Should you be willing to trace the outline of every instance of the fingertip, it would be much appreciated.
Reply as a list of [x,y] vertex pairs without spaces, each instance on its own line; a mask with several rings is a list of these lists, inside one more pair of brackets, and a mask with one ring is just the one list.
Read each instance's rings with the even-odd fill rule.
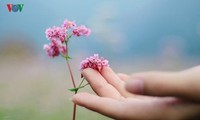
[[82,75],[84,76],[89,72],[91,68],[87,68],[82,71]]
[[79,93],[75,95],[74,94],[73,101],[74,103],[78,105],[97,112],[110,117],[117,118],[121,117],[121,109],[115,109],[118,108],[122,108],[121,102],[117,101],[117,100],[105,97],[101,97],[87,93]]
[[83,77],[87,79],[89,76],[92,76],[97,73],[97,74],[99,73],[95,70],[91,68],[87,68],[83,70],[82,73]]
[[99,98],[98,96],[87,93],[79,93],[75,95],[74,94],[73,101],[74,103],[78,105],[89,109],[94,110],[96,111],[100,106],[101,108],[101,102],[102,102]]
[[134,80],[127,80],[126,84],[125,85],[126,90],[132,93],[139,94],[143,94],[144,90],[143,91],[144,87],[144,84],[142,80],[138,79]]
[[75,94],[72,99],[73,102],[77,104],[79,100],[80,97],[81,99],[80,94],[79,92],[79,94]]
[[104,67],[101,72],[102,73],[109,73],[114,71],[109,67]]
[[86,97],[87,99],[89,94],[87,93],[77,93],[79,94],[75,94],[73,97],[73,100],[72,101],[77,104],[80,104],[85,101]]

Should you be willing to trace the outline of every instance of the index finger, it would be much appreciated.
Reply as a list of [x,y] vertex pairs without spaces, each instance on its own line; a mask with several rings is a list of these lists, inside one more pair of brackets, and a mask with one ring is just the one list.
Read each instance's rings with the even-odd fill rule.
[[88,81],[90,85],[97,95],[101,96],[102,97],[108,97],[116,99],[122,99],[122,97],[120,93],[111,85],[105,80],[99,72],[90,68],[86,68],[88,69],[83,70],[82,74],[87,81]]

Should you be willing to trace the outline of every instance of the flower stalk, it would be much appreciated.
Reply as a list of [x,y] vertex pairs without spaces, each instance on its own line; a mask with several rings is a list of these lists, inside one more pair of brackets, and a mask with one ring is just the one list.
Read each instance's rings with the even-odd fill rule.
[[76,88],[76,86],[73,74],[69,63],[69,61],[66,57],[67,66],[69,70],[71,79],[73,84],[73,87]]
[[[77,88],[76,85],[76,83],[74,77],[69,61],[69,59],[71,59],[68,54],[68,47],[70,38],[75,37],[85,36],[89,36],[91,32],[91,30],[85,26],[83,25],[77,26],[75,22],[76,21],[73,21],[65,20],[61,26],[56,26],[46,29],[46,31],[45,31],[47,39],[50,40],[50,43],[44,45],[44,49],[49,57],[52,58],[59,56],[59,55],[65,58],[68,70],[69,70],[70,75],[73,86],[73,88],[68,90],[73,91],[75,95],[81,87],[82,88],[88,85],[88,83],[84,85],[82,85],[84,81],[84,77]],[[99,56],[95,54],[95,56],[90,59],[89,59],[82,61],[81,71],[82,69],[89,67],[93,67],[93,69],[100,70],[101,70],[103,66],[107,66],[108,61],[103,58],[99,59],[98,57]],[[76,120],[76,104],[74,104],[73,111],[73,116],[72,120]],[[71,32],[71,33],[68,32],[72,31]]]
[[[66,57],[67,67],[69,69],[70,75],[73,85],[74,88],[76,88],[76,86],[73,74],[68,60]],[[73,116],[72,120],[76,120],[76,104],[74,102],[73,111]],[[75,95],[77,93],[75,90]]]
[[[51,41],[49,44],[45,44],[44,47],[44,49],[49,57],[53,58],[59,56],[59,55],[65,58],[70,75],[73,86],[74,91],[75,95],[78,91],[78,89],[82,88],[84,86],[80,86],[82,85],[82,81],[78,88],[77,90],[75,80],[74,78],[71,67],[69,62],[69,58],[70,59],[72,58],[68,56],[68,43],[70,38],[74,36],[75,37],[85,36],[89,36],[91,32],[91,30],[83,25],[77,26],[75,22],[74,21],[70,21],[66,19],[61,26],[55,26],[51,28],[46,29],[46,37]],[[73,115],[73,120],[76,120],[76,104],[74,104]],[[72,31],[70,35],[68,32],[68,30],[70,30]]]

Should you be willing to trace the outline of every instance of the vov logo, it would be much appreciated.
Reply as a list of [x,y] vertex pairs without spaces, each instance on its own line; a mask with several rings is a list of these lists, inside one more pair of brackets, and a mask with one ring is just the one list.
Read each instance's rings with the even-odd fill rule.
[[22,10],[24,6],[24,4],[7,4],[8,11],[11,12],[19,12],[17,11],[22,12]]

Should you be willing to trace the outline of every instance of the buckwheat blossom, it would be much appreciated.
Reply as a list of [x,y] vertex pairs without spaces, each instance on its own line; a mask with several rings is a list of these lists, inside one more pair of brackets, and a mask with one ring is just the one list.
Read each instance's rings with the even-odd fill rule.
[[44,47],[43,47],[49,57],[54,57],[59,56],[60,53],[58,48],[55,44],[51,43],[47,44],[45,44]]
[[73,29],[73,35],[75,36],[79,36],[77,37],[81,36],[85,36],[83,35],[88,36],[89,36],[91,32],[91,30],[85,26],[83,25],[79,26],[78,26]]
[[76,27],[76,25],[75,21],[70,21],[66,19],[63,23],[62,26],[63,27],[67,29]]
[[45,46],[43,47],[49,57],[53,57],[52,58],[60,55],[60,53],[64,55],[66,54],[66,45],[61,43],[61,41],[53,39],[51,43],[43,45]]
[[[63,57],[66,61],[67,65],[70,75],[73,86],[73,88],[69,89],[70,91],[75,93],[75,95],[78,91],[80,89],[84,87],[89,84],[83,85],[82,84],[85,79],[83,78],[79,85],[77,87],[72,70],[70,66],[70,62],[69,62],[71,58],[69,55],[68,50],[69,42],[71,39],[71,37],[88,36],[90,35],[91,31],[91,30],[83,25],[77,27],[75,21],[70,21],[66,19],[63,23],[62,25],[56,26],[46,29],[45,33],[48,40],[50,40],[50,42],[49,44],[45,44],[43,47],[49,57],[53,58],[59,56],[59,55]],[[103,58],[99,58],[97,53],[95,55],[88,58],[82,62],[81,69],[84,69],[90,67],[99,71],[101,71],[103,67],[108,66],[108,61]],[[76,120],[76,105],[74,102],[73,115],[73,120]]]
[[62,41],[60,42],[64,42],[67,35],[67,29],[63,27],[58,27],[54,26],[54,27],[46,29],[46,33],[45,31],[46,35],[46,37],[50,40],[54,39],[58,39]]
[[109,63],[109,61],[102,57],[100,59],[98,54],[94,54],[94,55],[87,58],[80,63],[80,69],[83,70],[87,68],[91,68],[96,70],[100,72],[101,72],[101,70],[105,67],[109,67],[108,61]]

